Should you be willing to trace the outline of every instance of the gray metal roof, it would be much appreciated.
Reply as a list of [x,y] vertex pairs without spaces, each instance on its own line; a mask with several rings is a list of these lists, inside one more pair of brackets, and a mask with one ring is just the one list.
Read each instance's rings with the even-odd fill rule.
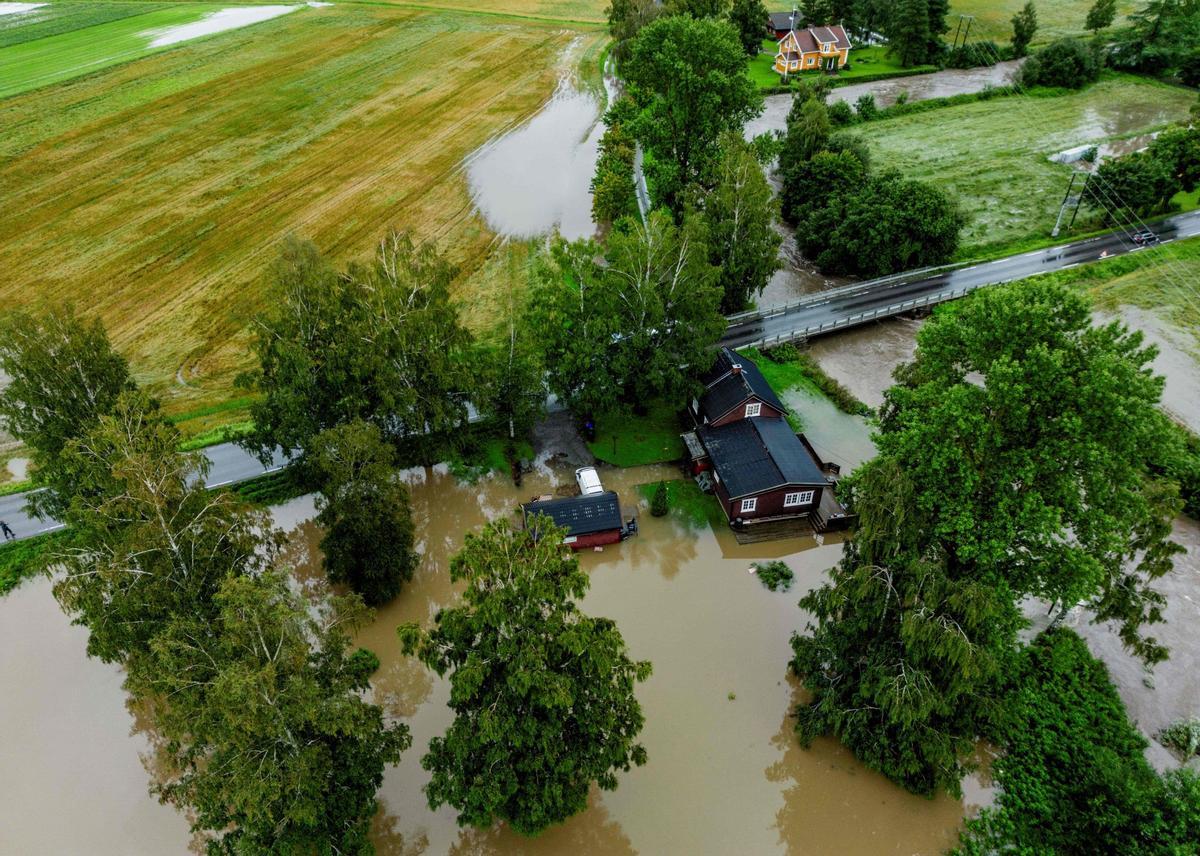
[[611,490],[598,494],[551,499],[526,503],[522,507],[526,524],[533,514],[543,514],[552,518],[556,524],[566,528],[569,535],[582,535],[621,528],[622,523],[618,495]]
[[713,466],[731,498],[757,494],[787,485],[810,486],[824,486],[828,483],[819,465],[785,420],[767,417],[756,417],[741,420],[719,427],[704,426],[697,431],[712,460]]

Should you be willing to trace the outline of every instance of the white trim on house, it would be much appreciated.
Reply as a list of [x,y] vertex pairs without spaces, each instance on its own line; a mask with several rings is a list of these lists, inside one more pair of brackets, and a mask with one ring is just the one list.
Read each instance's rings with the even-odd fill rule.
[[748,513],[756,511],[757,500],[756,497],[741,499],[741,513]]
[[756,417],[761,415],[762,405],[760,402],[748,402],[745,406],[745,411],[744,416],[747,418]]
[[810,490],[795,492],[785,494],[783,506],[787,508],[811,504],[815,495],[815,491]]

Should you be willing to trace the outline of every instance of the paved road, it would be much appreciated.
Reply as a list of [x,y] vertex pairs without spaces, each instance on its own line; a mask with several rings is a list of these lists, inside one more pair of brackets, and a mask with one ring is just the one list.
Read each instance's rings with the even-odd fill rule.
[[[1099,237],[970,266],[907,274],[859,283],[811,295],[787,305],[733,317],[720,344],[730,347],[768,344],[802,338],[812,338],[959,297],[973,289],[1064,269],[1133,251],[1154,251],[1136,246],[1125,233],[1118,232]],[[1200,215],[1199,211],[1161,220],[1151,225],[1163,242],[1200,235]]]
[[[206,448],[204,453],[211,463],[210,475],[205,483],[210,487],[219,487],[247,480],[263,474],[281,469],[285,464],[285,457],[278,451],[271,463],[266,467],[256,458],[231,442]],[[0,497],[0,520],[4,520],[14,531],[19,539],[62,528],[62,524],[52,520],[40,520],[29,515],[25,509],[26,493]]]

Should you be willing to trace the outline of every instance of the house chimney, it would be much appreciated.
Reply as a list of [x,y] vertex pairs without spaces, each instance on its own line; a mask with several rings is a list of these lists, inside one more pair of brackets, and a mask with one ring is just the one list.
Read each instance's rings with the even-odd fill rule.
[[735,362],[731,367],[731,374],[735,376],[739,376],[741,374],[742,368],[741,364]]

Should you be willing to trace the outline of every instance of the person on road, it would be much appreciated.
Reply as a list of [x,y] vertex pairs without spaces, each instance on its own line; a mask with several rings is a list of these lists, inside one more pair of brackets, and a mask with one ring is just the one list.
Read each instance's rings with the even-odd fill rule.
[[13,531],[6,522],[7,521],[0,520],[0,529],[6,541],[13,541],[16,537]]

